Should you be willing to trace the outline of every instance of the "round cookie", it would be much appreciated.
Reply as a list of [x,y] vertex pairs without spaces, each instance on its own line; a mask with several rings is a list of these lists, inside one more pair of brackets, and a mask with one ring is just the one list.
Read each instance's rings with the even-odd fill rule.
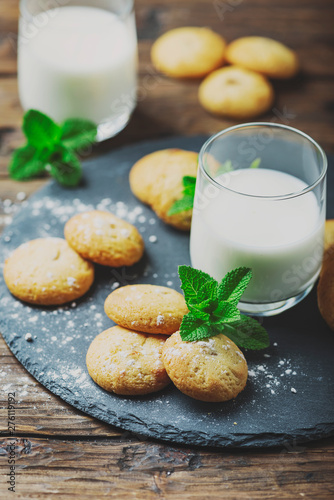
[[334,219],[330,219],[325,221],[325,234],[324,247],[325,253],[331,247],[334,245]]
[[183,295],[172,289],[166,287],[151,285],[129,285],[117,289],[110,294],[105,301],[104,308],[107,315],[110,318],[116,323],[126,328],[142,332],[153,334],[163,334],[168,335],[175,332],[179,329],[183,317],[188,311]]
[[4,269],[4,278],[7,286],[12,294],[19,299],[29,303],[41,305],[58,305],[77,299],[86,293],[94,281],[94,268],[93,264],[85,260],[72,249],[64,239],[58,238],[42,238],[30,241],[19,246],[5,262]]
[[130,266],[137,262],[142,257],[144,249],[144,243],[142,238],[137,229],[132,225],[109,212],[95,210],[90,212],[85,212],[78,214],[73,217],[66,223],[64,231],[65,237],[71,247],[83,257],[96,263],[113,267]]
[[199,88],[199,101],[204,108],[213,114],[226,116],[235,119],[246,119],[254,117],[267,111],[272,106],[274,98],[274,91],[269,81],[263,76],[259,74],[237,66],[228,66],[211,73],[201,84]]
[[151,51],[151,59],[154,66],[163,73],[169,76],[177,78],[196,78],[203,77],[223,64],[226,44],[225,40],[221,36],[210,29],[201,27],[182,27],[168,31],[157,39],[153,45]]
[[162,361],[162,350],[165,338],[158,336],[151,336],[125,329],[119,326],[115,326],[99,334],[91,343],[86,356],[86,362],[88,371],[93,380],[104,389],[117,394],[135,396],[159,391],[169,384],[170,380],[167,374]]
[[327,251],[324,258],[323,262],[320,276],[317,289],[317,294],[318,306],[321,314],[323,318],[331,329],[334,330],[334,253]]
[[182,182],[183,176],[189,176],[196,177],[198,164],[198,153],[179,149],[166,149],[154,152],[145,156],[135,163],[130,172],[129,180],[131,189],[134,195],[142,201],[150,206],[164,222],[182,230],[189,230],[191,225],[192,209],[171,215],[167,214],[175,201],[181,199],[184,188]]
[[232,64],[235,64],[260,73],[272,78],[279,78],[283,79],[292,77],[297,73],[299,65],[297,55],[293,51],[278,41],[265,37],[251,36],[249,37],[243,37],[235,40],[228,45],[226,52],[226,60]]
[[186,342],[181,340],[180,333],[176,332],[166,340],[163,350],[163,361],[168,375],[179,390],[190,397],[203,401],[214,402],[227,401],[236,397],[244,388],[246,384],[248,373],[247,363],[242,353],[231,340],[222,334],[196,342]]

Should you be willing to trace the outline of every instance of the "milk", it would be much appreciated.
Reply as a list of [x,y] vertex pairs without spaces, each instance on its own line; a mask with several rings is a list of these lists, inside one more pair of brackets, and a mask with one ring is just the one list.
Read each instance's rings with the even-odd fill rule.
[[133,16],[123,21],[109,11],[93,7],[68,6],[49,10],[38,16],[32,17],[29,21],[20,19],[19,51],[18,58],[19,92],[22,105],[24,109],[34,108],[46,113],[59,122],[70,117],[79,117],[89,119],[97,123],[113,120],[120,120],[129,116],[136,103],[136,82],[137,50],[135,26]]
[[267,198],[299,192],[308,187],[302,180],[283,172],[261,168],[255,169],[250,168],[232,172],[216,180],[229,189],[217,188],[205,195],[199,196],[198,189],[194,207],[191,234],[190,254],[193,267],[201,269],[219,280],[229,271],[239,266],[252,267],[253,278],[242,298],[242,302],[261,303],[270,303],[296,296],[313,283],[319,273],[323,250],[324,224],[316,197],[312,192],[282,200],[282,199]]

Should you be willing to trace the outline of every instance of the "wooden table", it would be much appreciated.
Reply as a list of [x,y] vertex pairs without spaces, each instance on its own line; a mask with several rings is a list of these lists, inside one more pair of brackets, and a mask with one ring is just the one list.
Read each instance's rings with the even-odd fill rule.
[[[77,411],[49,392],[32,378],[14,357],[1,338],[0,343],[0,385],[1,389],[0,438],[0,497],[4,499],[16,497],[6,489],[9,468],[7,445],[13,441],[7,430],[7,393],[15,391],[18,402],[15,414],[15,439],[17,447],[16,498],[62,499],[76,496],[80,499],[110,497],[121,499],[260,499],[334,498],[334,438],[300,446],[292,441],[280,449],[257,451],[198,449],[146,440],[100,422]],[[209,26],[224,35],[228,41],[243,35],[263,35],[279,39],[295,49],[300,56],[302,69],[298,77],[291,81],[274,82],[277,95],[274,107],[263,119],[291,125],[309,134],[329,152],[334,152],[333,98],[334,60],[333,26],[334,3],[330,0],[212,0],[136,0],[136,8],[140,61],[139,104],[129,125],[120,135],[95,148],[94,154],[145,139],[180,134],[211,134],[234,123],[212,117],[201,108],[197,100],[198,82],[174,81],[157,74],[150,64],[149,51],[153,40],[167,29],[185,25]],[[42,179],[24,184],[8,180],[7,167],[11,151],[24,141],[20,129],[22,114],[17,93],[15,41],[17,32],[18,0],[0,0],[0,199],[0,219],[2,226],[10,221],[13,208],[8,200],[17,202],[17,192],[29,195],[46,182]]]

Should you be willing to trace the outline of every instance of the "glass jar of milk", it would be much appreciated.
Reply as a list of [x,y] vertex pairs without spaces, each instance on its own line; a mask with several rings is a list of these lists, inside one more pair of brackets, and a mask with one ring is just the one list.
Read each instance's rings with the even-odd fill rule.
[[75,117],[91,120],[98,124],[98,139],[102,140],[113,136],[125,127],[136,104],[137,68],[137,40],[133,4],[133,0],[20,0],[20,11],[18,53],[18,79],[20,100],[24,110],[32,108],[42,111],[58,122]]
[[229,271],[239,266],[251,267],[253,277],[239,304],[240,311],[261,316],[276,314],[294,305],[309,293],[319,274],[323,255],[324,230],[326,195],[326,177],[327,161],[324,153],[317,143],[305,134],[293,128],[273,123],[252,123],[229,128],[210,138],[201,149],[192,221],[190,249],[192,265],[208,273],[219,281]]

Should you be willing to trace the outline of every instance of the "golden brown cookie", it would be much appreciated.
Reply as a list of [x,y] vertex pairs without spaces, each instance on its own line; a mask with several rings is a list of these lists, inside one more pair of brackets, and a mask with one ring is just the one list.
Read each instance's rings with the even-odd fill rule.
[[330,247],[334,245],[334,219],[329,219],[331,220],[326,220],[325,225],[325,233],[324,250],[327,251]]
[[221,36],[210,29],[199,27],[182,27],[168,31],[156,40],[151,49],[151,57],[153,65],[160,71],[171,77],[180,78],[194,78],[203,77],[223,64],[226,44],[225,40]]
[[4,271],[4,279],[11,293],[19,299],[33,304],[44,305],[59,305],[77,299],[86,293],[94,281],[94,269],[93,264],[85,260],[74,251],[63,238],[42,238],[30,241],[19,246],[5,262]]
[[92,342],[87,352],[86,361],[88,371],[93,380],[105,390],[122,395],[142,395],[158,391],[168,385],[170,381],[162,362],[162,348],[164,344],[165,337],[147,335],[126,329],[119,326],[115,326],[99,334]]
[[184,176],[189,176],[196,177],[197,173],[198,157],[198,153],[179,149],[165,149],[149,154],[145,156],[135,163],[130,172],[129,180],[131,189],[134,195],[143,202],[151,206],[158,216],[166,222],[181,230],[189,230],[191,225],[192,210],[188,210],[174,215],[168,215],[169,210],[175,201],[182,198],[183,187],[182,180]]
[[222,334],[196,342],[186,342],[181,340],[180,333],[176,332],[166,340],[163,350],[163,361],[168,375],[179,390],[190,397],[203,401],[216,402],[226,401],[235,398],[245,387],[248,374],[247,364],[243,354],[231,340]]
[[318,284],[317,291],[318,306],[321,314],[324,319],[330,328],[334,331],[334,252],[327,251],[324,258],[323,262],[320,276]]
[[226,51],[226,59],[232,64],[238,65],[251,70],[255,71],[272,78],[288,78],[292,77],[297,73],[299,65],[296,53],[281,43],[275,40],[269,38],[256,36],[238,38],[229,44]]
[[237,66],[228,66],[211,73],[201,84],[199,88],[199,100],[202,106],[208,111],[216,115],[221,115],[237,119],[246,119],[254,117],[267,111],[272,106],[274,98],[274,91],[269,81],[263,76],[259,74]]
[[83,257],[96,263],[112,267],[131,266],[142,257],[144,249],[144,243],[142,238],[137,229],[132,225],[109,212],[95,210],[90,212],[85,212],[78,214],[73,217],[66,223],[64,232],[66,239],[71,247]]
[[116,323],[126,328],[142,332],[154,334],[169,334],[173,333],[179,329],[183,317],[188,311],[183,295],[172,289],[163,286],[147,285],[130,285],[117,289],[110,294],[107,298],[104,306],[106,314],[110,318]]

